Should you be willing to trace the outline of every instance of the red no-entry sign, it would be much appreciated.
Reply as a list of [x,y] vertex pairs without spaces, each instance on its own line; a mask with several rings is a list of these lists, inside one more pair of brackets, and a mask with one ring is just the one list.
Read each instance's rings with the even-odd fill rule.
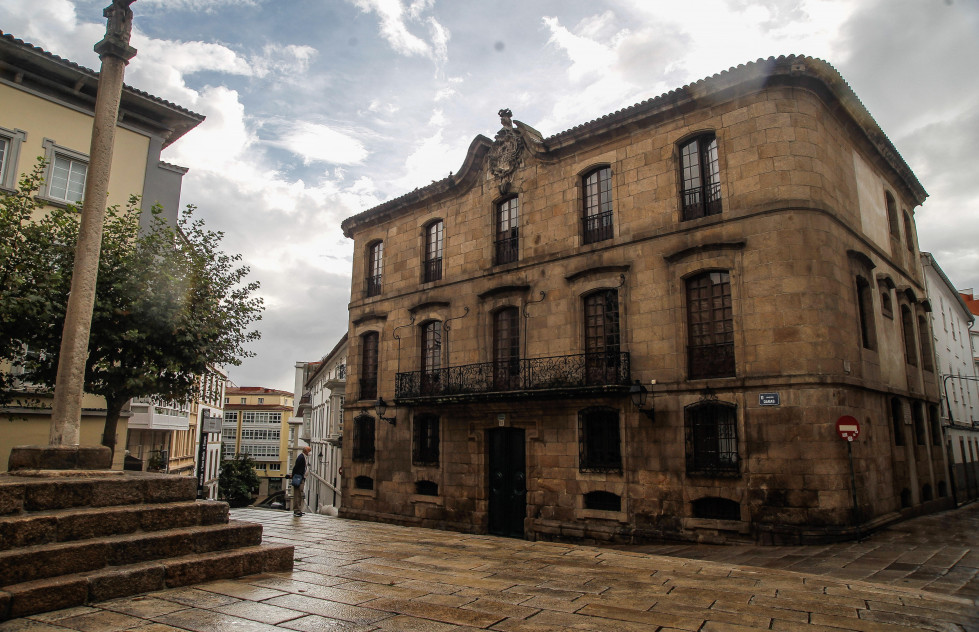
[[860,430],[859,422],[855,417],[847,415],[848,416],[841,416],[836,423],[836,430],[841,438],[851,442],[859,436]]

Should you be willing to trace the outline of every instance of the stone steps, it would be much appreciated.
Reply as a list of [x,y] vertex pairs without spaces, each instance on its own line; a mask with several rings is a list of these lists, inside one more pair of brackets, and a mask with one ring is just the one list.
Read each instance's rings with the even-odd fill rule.
[[187,555],[120,566],[108,566],[97,571],[68,574],[5,586],[0,592],[0,621],[55,610],[147,592],[265,572],[290,571],[293,567],[293,547],[280,545],[257,545],[237,549]]
[[229,518],[227,503],[214,501],[181,501],[172,503],[159,503],[155,505],[129,505],[100,508],[87,507],[61,510],[52,510],[0,517],[0,551],[29,546],[99,537],[141,531],[148,532],[183,527],[227,523]]
[[143,473],[36,473],[0,476],[0,620],[149,591],[263,572],[292,570],[293,546],[262,545],[262,525],[229,520],[227,503],[197,500],[195,478]]

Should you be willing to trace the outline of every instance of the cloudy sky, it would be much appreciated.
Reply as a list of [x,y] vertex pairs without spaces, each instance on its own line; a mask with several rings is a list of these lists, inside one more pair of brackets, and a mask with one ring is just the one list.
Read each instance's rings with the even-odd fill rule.
[[[907,161],[931,196],[916,213],[921,250],[931,251],[958,288],[979,287],[979,163],[972,153],[979,144],[979,1],[968,0],[498,0],[138,0],[132,44],[140,51],[127,70],[126,83],[207,116],[206,122],[166,151],[164,160],[191,168],[184,180],[182,202],[197,204],[209,227],[226,232],[225,249],[243,254],[267,304],[255,357],[229,370],[234,383],[292,389],[294,361],[320,359],[346,331],[352,248],[338,228],[344,218],[458,170],[476,133],[492,137],[500,126],[496,112],[503,106],[547,136],[750,60],[794,53],[823,58],[840,71]],[[0,29],[89,68],[99,68],[92,46],[105,34],[102,10],[110,0],[0,0]]]

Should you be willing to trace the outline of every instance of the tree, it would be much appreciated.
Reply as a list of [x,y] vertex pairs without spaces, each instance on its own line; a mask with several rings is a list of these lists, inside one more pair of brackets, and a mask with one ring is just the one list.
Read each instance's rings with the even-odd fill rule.
[[222,462],[218,485],[220,498],[226,500],[231,507],[243,507],[251,504],[260,486],[260,482],[255,470],[255,463],[248,454],[240,453],[233,458]]
[[[244,347],[261,335],[248,327],[261,318],[263,299],[254,295],[260,284],[245,281],[250,269],[240,264],[241,255],[229,255],[219,248],[224,233],[207,230],[202,219],[194,218],[195,206],[187,206],[174,227],[164,220],[158,207],[151,210],[150,227],[141,230],[139,200],[134,195],[124,209],[117,206],[107,208],[85,377],[85,391],[105,397],[107,409],[103,444],[114,450],[116,429],[123,406],[132,398],[153,396],[183,402],[194,395],[196,377],[205,374],[208,365],[241,364],[241,359],[254,354]],[[54,385],[78,231],[79,212],[73,206],[43,210],[36,197],[43,176],[43,163],[22,179],[18,193],[0,195],[0,239],[11,238],[0,253],[11,258],[0,267],[0,317],[0,354],[24,369],[24,380],[47,386]]]

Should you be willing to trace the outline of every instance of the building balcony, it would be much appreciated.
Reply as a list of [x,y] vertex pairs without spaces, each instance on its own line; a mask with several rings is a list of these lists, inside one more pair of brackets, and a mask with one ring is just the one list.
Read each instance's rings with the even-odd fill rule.
[[131,409],[132,413],[128,423],[128,429],[177,431],[189,429],[189,407],[177,404],[160,402],[149,399],[140,398],[131,400]]
[[399,405],[477,401],[503,401],[523,399],[547,399],[559,397],[587,397],[609,393],[622,394],[627,392],[631,384],[629,353],[593,353],[470,364],[430,371],[401,372],[396,375],[395,403]]

